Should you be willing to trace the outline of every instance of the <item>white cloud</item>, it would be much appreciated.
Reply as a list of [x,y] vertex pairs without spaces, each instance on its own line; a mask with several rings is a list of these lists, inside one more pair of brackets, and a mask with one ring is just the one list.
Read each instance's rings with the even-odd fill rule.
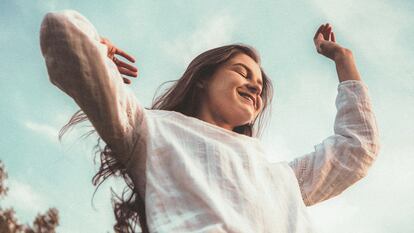
[[203,20],[201,24],[191,33],[179,36],[171,41],[164,43],[162,46],[168,55],[173,58],[172,61],[176,61],[179,65],[187,64],[199,53],[209,49],[223,45],[230,42],[232,38],[232,35],[235,29],[236,21],[230,14],[225,13],[219,14],[211,16],[209,16],[207,20]]
[[317,231],[322,232],[331,232],[335,229],[341,229],[341,232],[352,232],[352,228],[356,226],[352,225],[349,225],[350,222],[354,222],[354,216],[359,212],[359,207],[354,204],[345,198],[339,198],[329,201],[320,203],[316,206],[310,208],[312,214],[310,215],[313,222]]
[[[54,143],[58,143],[58,135],[60,130],[69,120],[73,114],[63,113],[59,113],[52,119],[53,125],[59,125],[57,126],[53,126],[49,124],[35,122],[30,120],[26,120],[23,124],[26,128],[48,139]],[[93,129],[90,122],[86,121],[79,124],[69,129],[64,135],[62,143],[67,141],[74,143],[77,141],[81,140],[83,135],[87,133],[89,130]],[[95,142],[97,138],[93,137],[89,137],[87,141],[90,142]]]
[[38,123],[30,121],[25,121],[27,122],[24,122],[25,127],[33,131],[46,137],[50,140],[54,142],[57,142],[58,140],[58,134],[59,130],[49,125],[45,124]]
[[[63,9],[68,6],[66,1],[58,0],[60,1],[52,0],[47,0],[37,1],[34,3],[28,3],[27,1],[21,0],[15,0],[14,3],[19,9],[22,12],[27,15],[29,15],[34,12],[33,11],[34,9],[42,11],[45,10],[49,11],[53,11],[58,10],[63,8]],[[33,4],[32,6],[28,7],[28,4]]]
[[40,212],[45,212],[48,208],[47,202],[45,198],[39,193],[33,189],[33,187],[26,183],[17,180],[9,179],[7,183],[9,190],[7,195],[4,201],[4,206],[5,208],[9,207],[13,207],[15,209],[16,213],[23,222],[31,222],[36,215]]

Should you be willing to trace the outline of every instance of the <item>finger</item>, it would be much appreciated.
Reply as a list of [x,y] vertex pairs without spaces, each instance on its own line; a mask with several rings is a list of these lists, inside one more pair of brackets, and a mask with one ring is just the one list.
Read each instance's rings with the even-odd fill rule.
[[333,30],[332,26],[330,24],[327,29],[328,39],[329,42],[331,39],[331,34]]
[[135,61],[135,59],[133,57],[126,53],[122,50],[121,49],[117,49],[115,53],[121,56],[134,63]]
[[328,32],[328,41],[331,41],[331,35],[332,31],[328,29],[327,34]]
[[330,33],[332,34],[331,37],[333,42],[336,42],[336,40],[334,32]]
[[113,46],[108,46],[108,50],[107,54],[108,54],[107,56],[111,59],[113,59],[115,63],[114,55],[116,51],[116,48]]
[[137,68],[129,64],[118,59],[116,61],[116,65],[122,67],[123,67],[134,72],[137,72],[138,71]]
[[323,31],[323,35],[325,40],[329,40],[329,33],[330,35],[329,29],[329,25],[330,24],[326,23]]
[[124,77],[121,78],[123,78],[123,82],[126,84],[130,84],[132,82],[130,80]]
[[322,26],[321,33],[323,33],[326,29],[327,24],[323,24]]
[[321,25],[316,32],[314,36],[314,40],[316,40],[318,36],[318,35],[321,31],[324,25]]
[[118,67],[118,71],[122,74],[133,77],[137,77],[137,72],[134,72],[123,67]]

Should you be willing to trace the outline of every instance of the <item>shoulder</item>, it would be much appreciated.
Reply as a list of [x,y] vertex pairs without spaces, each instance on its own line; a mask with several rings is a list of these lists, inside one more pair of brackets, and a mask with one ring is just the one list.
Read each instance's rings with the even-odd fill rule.
[[186,116],[181,113],[173,111],[168,110],[164,110],[154,109],[144,108],[144,111],[147,116],[153,119],[163,120],[174,119],[179,119],[188,118],[188,116]]
[[192,117],[187,116],[181,113],[175,111],[165,110],[161,110],[145,108],[144,111],[147,121],[151,122],[156,125],[167,127],[179,128],[189,126],[193,126],[194,124]]

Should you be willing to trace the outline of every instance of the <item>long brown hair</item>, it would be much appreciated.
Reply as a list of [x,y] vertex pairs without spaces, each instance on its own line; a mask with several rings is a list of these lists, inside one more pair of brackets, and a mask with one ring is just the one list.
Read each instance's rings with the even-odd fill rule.
[[[188,116],[196,117],[201,103],[201,99],[203,94],[202,87],[220,66],[236,55],[242,53],[247,55],[260,65],[260,57],[256,50],[249,46],[241,44],[234,44],[211,49],[197,56],[189,65],[180,79],[172,81],[173,85],[168,88],[160,95],[154,99],[152,105],[149,109],[167,110],[179,112]],[[119,176],[123,177],[127,185],[120,197],[113,192],[113,204],[116,221],[114,228],[115,232],[134,232],[138,223],[139,223],[143,233],[149,232],[146,221],[144,201],[126,171],[126,167],[116,159],[118,157],[107,144],[103,149],[100,144],[101,140],[98,135],[98,140],[95,153],[100,155],[100,167],[98,171],[92,179],[93,184],[98,188],[105,180],[111,176]],[[263,84],[261,96],[263,100],[263,109],[252,124],[248,124],[236,127],[233,131],[247,136],[254,137],[260,136],[270,114],[270,110],[273,91],[272,85],[270,80],[261,67]],[[88,119],[86,115],[80,109],[71,118],[67,124],[63,126],[59,134],[59,141],[70,128],[79,123]],[[96,132],[95,130],[91,130],[84,135],[86,137]]]

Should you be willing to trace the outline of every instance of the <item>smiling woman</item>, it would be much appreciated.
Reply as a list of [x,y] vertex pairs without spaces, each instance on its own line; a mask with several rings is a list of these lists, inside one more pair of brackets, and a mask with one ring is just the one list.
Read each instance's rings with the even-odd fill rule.
[[361,82],[353,62],[351,53],[337,44],[330,25],[322,25],[315,34],[314,40],[318,53],[334,60],[337,66],[339,81],[336,105],[338,111],[335,122],[335,134],[327,138],[310,153],[290,162],[282,161],[275,163],[268,162],[262,143],[257,138],[263,116],[271,102],[272,90],[271,83],[261,67],[259,57],[253,48],[243,45],[228,45],[209,50],[199,55],[190,63],[182,77],[154,101],[150,109],[143,108],[132,93],[124,85],[128,82],[120,74],[135,76],[137,71],[132,65],[119,61],[114,55],[124,56],[133,63],[133,58],[106,40],[101,39],[94,26],[84,17],[73,10],[46,14],[41,29],[41,46],[51,82],[75,100],[83,112],[78,112],[63,129],[62,134],[71,126],[87,118],[107,145],[101,152],[101,168],[93,180],[96,185],[112,175],[122,175],[130,189],[129,196],[115,204],[116,226],[116,232],[134,232],[136,223],[140,223],[143,232],[314,232],[305,207],[336,196],[364,176],[378,153],[378,133],[366,85]]
[[[226,129],[231,130],[239,126],[246,125],[253,125],[256,118],[260,113],[262,109],[262,80],[262,71],[256,61],[246,54],[239,53],[215,69],[214,73],[207,81],[205,85],[206,90],[202,97],[200,108],[197,118]],[[270,85],[265,75],[266,81],[266,86]]]
[[[170,110],[179,112],[188,116],[194,117],[229,130],[250,136],[259,135],[263,129],[263,126],[269,112],[273,91],[271,82],[260,66],[260,58],[255,49],[246,45],[236,44],[216,48],[205,52],[196,57],[189,65],[181,78],[169,89],[155,100],[152,109]],[[249,117],[244,113],[240,115],[240,111],[245,108],[234,107],[234,104],[240,103],[240,99],[235,97],[242,95],[248,95],[253,98],[256,106],[250,109]],[[242,118],[238,119],[232,119],[237,115]],[[256,126],[255,132],[252,128]],[[255,70],[254,75],[251,70]]]

